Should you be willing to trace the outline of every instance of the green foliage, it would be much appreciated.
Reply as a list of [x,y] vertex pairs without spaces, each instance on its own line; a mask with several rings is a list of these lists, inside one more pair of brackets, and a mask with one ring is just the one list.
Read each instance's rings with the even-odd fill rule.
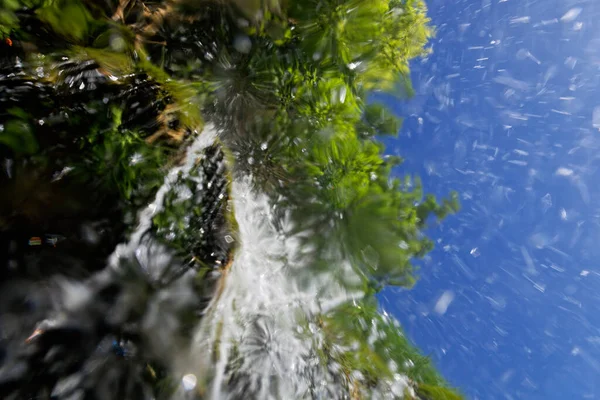
[[392,135],[396,135],[400,130],[402,123],[400,119],[392,114],[385,106],[376,103],[368,105],[365,109],[365,115],[364,115],[366,126],[373,134]]
[[84,4],[77,0],[2,0],[0,10],[0,32],[5,36],[9,36],[13,33],[24,33],[19,29],[20,23],[20,10],[33,10],[39,22],[45,25],[48,30],[71,42],[83,41],[89,31],[89,26],[93,21],[91,14]]
[[85,180],[92,176],[99,178],[97,190],[101,192],[112,192],[116,190],[122,198],[128,201],[134,196],[145,199],[162,184],[162,168],[166,158],[165,149],[158,146],[152,146],[145,142],[137,133],[121,127],[121,109],[112,108],[112,127],[101,131],[97,128],[92,128],[82,145],[86,157],[75,163],[75,174]]
[[408,60],[426,53],[423,47],[432,34],[425,12],[425,4],[420,0],[354,0],[350,1],[328,0],[293,1],[288,14],[298,24],[295,34],[302,38],[302,46],[305,53],[322,65],[332,65],[351,76],[355,75],[357,87],[367,89],[390,89],[397,83],[402,83],[410,91]]
[[47,4],[37,10],[37,14],[40,20],[48,25],[56,33],[65,38],[75,42],[84,40],[89,30],[89,25],[92,19],[90,12],[77,0],[64,0],[60,1],[46,2]]
[[19,7],[19,0],[2,0],[0,7],[0,33],[4,36],[8,36],[9,33],[18,26],[18,19],[14,13]]
[[7,112],[11,117],[6,123],[0,126],[0,143],[4,144],[17,154],[34,154],[38,149],[38,144],[30,126],[28,119],[28,114],[23,110],[19,108],[8,109]]
[[[371,139],[375,134],[397,134],[401,122],[380,104],[366,105],[365,94],[368,89],[391,89],[398,84],[407,95],[411,92],[408,76],[408,60],[426,53],[423,46],[431,35],[424,4],[419,1],[367,1],[310,0],[292,2],[284,12],[289,18],[280,24],[290,32],[288,40],[271,38],[267,32],[258,30],[254,37],[252,51],[245,57],[230,56],[232,73],[239,88],[230,89],[225,98],[237,97],[238,101],[217,107],[217,120],[234,117],[227,131],[237,131],[240,135],[229,142],[239,153],[251,156],[252,163],[245,166],[257,177],[258,185],[286,203],[294,212],[298,232],[302,231],[321,256],[333,252],[349,258],[361,275],[379,287],[383,284],[411,285],[414,281],[410,259],[425,255],[433,245],[422,234],[430,215],[440,219],[459,208],[455,196],[439,205],[432,196],[424,198],[418,181],[411,190],[407,184],[391,177],[392,169],[398,160],[383,158],[383,148]],[[248,141],[248,137],[257,137],[256,141]],[[215,77],[219,85],[226,83]]]
[[[424,356],[409,341],[396,321],[378,311],[375,298],[368,295],[363,301],[347,304],[321,317],[320,327],[324,335],[325,346],[331,350],[322,355],[323,362],[338,362],[349,376],[353,371],[360,371],[365,379],[359,384],[375,386],[381,378],[391,377],[396,373],[404,374],[409,378],[417,394],[424,399],[433,400],[457,400],[463,398],[455,389],[451,388],[439,374],[429,357]],[[389,360],[396,361],[390,364]]]

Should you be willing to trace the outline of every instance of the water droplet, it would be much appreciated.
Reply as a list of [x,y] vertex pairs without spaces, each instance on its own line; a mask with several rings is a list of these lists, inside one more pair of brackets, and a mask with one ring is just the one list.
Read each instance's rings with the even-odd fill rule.
[[340,89],[339,98],[340,102],[343,103],[344,103],[346,98],[347,90],[345,86],[344,86]]
[[574,20],[579,16],[582,11],[582,8],[578,7],[576,7],[571,9],[559,19],[563,22],[570,22]]
[[113,51],[117,52],[121,52],[125,50],[126,46],[125,40],[119,35],[113,35],[111,38],[110,42],[110,46]]
[[556,170],[555,174],[559,176],[569,176],[573,175],[574,170],[564,167],[560,167]]
[[379,264],[379,258],[380,258],[379,254],[373,247],[369,246],[368,246],[361,250],[361,254],[364,262],[370,267],[376,270],[378,268]]
[[251,40],[248,36],[244,35],[239,35],[235,37],[233,45],[235,49],[239,52],[244,54],[248,54],[250,51],[252,47],[252,42]]
[[360,67],[361,62],[353,62],[349,64],[348,63],[348,68],[351,70],[355,70],[359,65]]
[[562,220],[567,220],[567,213],[565,209],[563,208],[561,208],[560,212],[560,216]]
[[8,159],[5,159],[5,169],[6,173],[9,178],[12,178],[12,169],[13,161],[14,160],[6,158]]
[[182,385],[185,391],[190,391],[192,390],[196,387],[197,383],[197,377],[193,374],[188,374],[182,377]]
[[134,153],[130,158],[130,165],[135,165],[142,161],[143,160],[143,156],[139,153]]
[[451,291],[445,291],[439,298],[436,303],[434,310],[436,313],[441,315],[445,314],[449,306],[453,301],[455,296],[453,292]]

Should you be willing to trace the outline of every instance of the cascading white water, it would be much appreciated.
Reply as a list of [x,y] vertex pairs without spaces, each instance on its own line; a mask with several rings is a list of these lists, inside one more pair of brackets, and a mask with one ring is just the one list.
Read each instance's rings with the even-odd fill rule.
[[[302,325],[312,317],[361,294],[347,291],[333,276],[326,274],[315,275],[308,283],[297,280],[303,267],[301,249],[297,238],[274,228],[272,206],[267,197],[253,192],[250,176],[233,182],[232,194],[241,242],[235,254],[233,263],[223,278],[223,289],[211,306],[198,329],[192,351],[194,357],[198,354],[196,373],[200,376],[212,376],[211,395],[212,399],[239,398],[245,390],[261,398],[304,398],[311,388],[306,376],[307,371],[323,374],[319,383],[325,386],[317,390],[334,393],[336,388],[328,387],[334,381],[328,382],[327,371],[318,371],[314,345],[319,341],[317,330],[309,323],[314,332],[305,332]],[[350,266],[341,261],[337,267],[353,275]],[[235,376],[242,376],[237,386]],[[227,370],[231,364],[236,365],[235,369]]]
[[[190,283],[194,276],[193,271],[169,288],[162,289],[160,294],[149,306],[143,327],[154,347],[162,348],[155,352],[165,358],[175,376],[182,379],[174,398],[187,399],[194,393],[213,400],[230,399],[331,399],[354,398],[348,391],[348,379],[336,364],[324,365],[318,356],[323,344],[323,335],[314,318],[364,294],[350,290],[331,271],[343,275],[346,283],[360,280],[348,261],[340,258],[325,272],[309,271],[305,256],[313,250],[302,244],[298,234],[291,234],[293,223],[289,218],[282,224],[275,224],[274,205],[268,197],[253,190],[252,177],[246,176],[232,181],[231,196],[239,231],[237,236],[239,241],[230,266],[223,271],[212,301],[196,329],[193,340],[185,348],[169,336],[177,329],[173,311],[193,296]],[[186,192],[175,184],[178,177],[188,176],[202,151],[215,142],[217,135],[214,127],[208,125],[189,148],[184,163],[168,173],[153,202],[140,212],[138,226],[128,243],[118,246],[111,258],[111,267],[118,268],[120,258],[135,258],[151,277],[159,276],[162,268],[172,260],[165,247],[150,248],[145,235],[151,227],[153,216],[163,208],[163,200],[169,191],[176,191],[181,198]],[[394,378],[370,394],[369,398],[378,399],[397,398],[410,388],[407,377],[396,373]],[[360,374],[351,378],[359,381]]]

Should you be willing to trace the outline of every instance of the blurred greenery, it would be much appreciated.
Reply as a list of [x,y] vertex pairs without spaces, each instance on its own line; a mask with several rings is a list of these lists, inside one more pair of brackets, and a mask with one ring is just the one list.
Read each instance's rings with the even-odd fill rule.
[[[257,187],[292,216],[293,228],[313,250],[307,263],[315,268],[330,268],[330,257],[345,257],[362,278],[367,299],[363,305],[343,308],[323,317],[323,326],[334,340],[347,342],[353,338],[362,344],[358,352],[336,355],[349,370],[361,370],[373,383],[391,373],[385,360],[392,359],[415,383],[419,399],[452,399],[460,397],[447,388],[429,361],[410,345],[399,328],[377,312],[373,295],[387,284],[410,287],[416,280],[412,260],[425,255],[433,246],[423,231],[459,209],[456,193],[440,201],[425,193],[418,178],[401,177],[400,158],[387,156],[376,136],[398,134],[402,121],[383,105],[367,103],[366,96],[371,91],[387,91],[401,98],[412,95],[409,60],[428,54],[427,41],[434,35],[423,0],[0,0],[0,68],[0,155],[20,168],[43,168],[48,177],[63,176],[115,204],[123,219],[143,205],[158,188],[169,166],[177,162],[189,141],[210,121],[223,130],[216,154],[232,154],[234,174],[251,174]],[[185,181],[193,196],[185,201],[169,195],[164,199],[165,210],[154,217],[154,233],[183,257],[195,260],[204,275],[207,264],[227,262],[227,255],[210,256],[210,246],[233,251],[204,235],[192,234],[204,227],[227,223],[231,210],[223,211],[227,188],[230,176],[222,171],[197,171],[206,174],[221,174],[219,192]],[[361,320],[378,324],[386,336],[371,346]],[[216,215],[210,214],[209,201],[219,205]]]
[[[363,378],[357,385],[361,386],[368,385],[376,386],[381,377],[393,378],[394,374],[400,373],[408,377],[419,398],[430,400],[451,400],[463,398],[456,390],[448,386],[433,364],[430,358],[420,353],[410,342],[396,321],[386,314],[380,312],[377,308],[377,303],[375,297],[367,296],[364,300],[348,303],[320,317],[319,327],[324,334],[325,348],[330,350],[320,356],[323,363],[338,362],[348,377],[355,371],[360,371]],[[359,388],[368,394],[368,387]]]
[[38,145],[29,123],[27,114],[20,108],[11,109],[6,111],[12,115],[14,119],[10,119],[4,124],[0,126],[0,142],[6,145],[17,154],[34,154],[38,149]]
[[70,0],[62,0],[64,1],[45,2],[45,6],[41,7],[37,10],[37,14],[40,21],[47,24],[56,33],[75,42],[78,41],[83,41],[88,33],[89,28],[88,26],[92,19],[90,12],[78,1]]

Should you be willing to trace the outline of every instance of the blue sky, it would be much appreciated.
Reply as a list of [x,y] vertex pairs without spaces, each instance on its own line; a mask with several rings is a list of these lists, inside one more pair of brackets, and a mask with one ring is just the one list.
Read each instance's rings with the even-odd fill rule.
[[428,7],[438,34],[431,42],[433,54],[412,64],[412,76],[417,95],[408,102],[381,95],[374,95],[406,119],[399,138],[384,138],[389,153],[400,155],[406,160],[397,173],[421,175],[426,191],[442,196],[454,189],[461,194],[462,212],[429,231],[437,246],[419,265],[421,279],[413,290],[386,289],[381,297],[383,307],[398,318],[417,345],[431,355],[447,378],[474,399],[599,399],[600,393],[600,174],[600,2],[562,0],[428,0]]

